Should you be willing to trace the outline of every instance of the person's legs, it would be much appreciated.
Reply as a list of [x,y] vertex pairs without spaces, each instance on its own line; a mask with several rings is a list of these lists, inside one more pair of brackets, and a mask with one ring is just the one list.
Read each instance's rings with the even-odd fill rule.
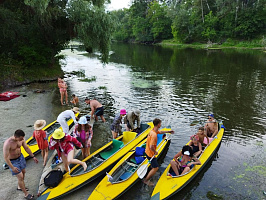
[[117,137],[117,135],[117,134],[119,134],[114,131],[112,131],[113,139],[116,139]]
[[[18,188],[22,190],[25,195],[25,197],[28,196],[28,193],[25,187],[24,179],[25,173],[25,172],[23,174],[22,170],[20,173],[16,175],[16,176],[18,180]],[[25,169],[23,170],[25,171]]]
[[63,91],[60,91],[61,100],[60,98],[61,101],[61,105],[64,105],[63,100],[64,95]]
[[66,89],[65,94],[65,101],[67,105],[68,103],[68,94]]
[[62,128],[64,133],[67,134],[68,134],[69,131],[69,127],[66,121],[64,119],[59,121],[58,121]]
[[86,157],[90,155],[90,147],[85,148],[87,149],[87,156]]
[[151,177],[155,175],[154,174],[158,171],[159,167],[155,168],[152,168],[145,179],[143,181],[144,183],[150,186],[151,186],[155,185],[151,182],[150,181]]
[[43,166],[45,166],[48,158],[48,148],[47,148],[43,150],[44,152],[44,161]]
[[67,157],[64,155],[64,153],[61,154],[62,162],[64,163],[65,169],[67,172],[69,171],[68,166],[69,165]]
[[86,148],[83,148],[81,149],[82,153],[82,159],[84,159],[86,154],[85,149]]
[[191,167],[185,167],[182,173],[180,174],[182,175],[188,172],[189,172],[190,168]]
[[107,122],[106,121],[103,115],[100,116],[103,122]]
[[178,163],[175,161],[173,160],[170,162],[171,166],[171,167],[177,176],[179,175],[178,168]]
[[74,150],[72,150],[68,153],[67,158],[68,162],[74,164],[79,164],[83,166],[84,170],[84,172],[87,168],[87,164],[86,163],[79,160],[73,158],[74,156]]

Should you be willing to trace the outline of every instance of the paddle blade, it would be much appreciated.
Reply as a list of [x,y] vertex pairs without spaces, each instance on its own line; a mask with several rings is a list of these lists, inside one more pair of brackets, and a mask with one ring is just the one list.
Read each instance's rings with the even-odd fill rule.
[[147,172],[148,168],[148,164],[149,166],[148,162],[147,164],[143,165],[137,170],[137,174],[140,179],[143,179]]

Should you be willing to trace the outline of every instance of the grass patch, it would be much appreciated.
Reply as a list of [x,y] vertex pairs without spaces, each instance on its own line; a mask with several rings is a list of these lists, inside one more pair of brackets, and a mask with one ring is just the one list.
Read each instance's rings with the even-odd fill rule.
[[96,76],[92,76],[91,78],[87,78],[79,79],[79,81],[86,82],[91,82],[96,81]]
[[107,87],[105,86],[99,86],[98,88],[102,90],[107,90]]
[[73,71],[67,74],[74,75],[81,78],[84,77],[85,77],[85,70],[82,70],[78,71]]

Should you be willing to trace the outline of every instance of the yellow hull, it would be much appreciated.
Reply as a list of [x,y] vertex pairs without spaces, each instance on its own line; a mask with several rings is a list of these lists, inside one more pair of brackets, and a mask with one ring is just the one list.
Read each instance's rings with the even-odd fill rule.
[[166,199],[178,192],[190,182],[199,172],[205,165],[215,152],[215,151],[218,147],[222,139],[224,132],[224,128],[221,128],[217,135],[217,138],[214,138],[210,144],[205,148],[203,153],[202,154],[199,159],[201,161],[201,165],[195,165],[190,172],[181,176],[174,177],[170,176],[167,176],[168,173],[170,169],[170,163],[163,173],[157,183],[153,191],[152,195],[151,200],[157,200]]
[[[133,174],[129,177],[124,180],[118,181],[120,182],[111,183],[108,179],[107,174],[94,190],[88,199],[89,200],[94,200],[115,199],[122,195],[125,192],[136,183],[139,179],[137,172],[137,169],[138,169],[143,165],[147,164],[149,160],[145,159],[145,161],[141,164],[138,167]],[[108,174],[112,176],[113,176],[114,172],[116,172],[121,165],[126,163],[133,155],[134,157],[136,147],[135,146],[134,150],[126,154],[111,170]],[[164,139],[157,145],[158,156],[156,157],[160,156],[170,140]],[[139,147],[146,143],[146,138],[145,140],[138,144],[137,146]],[[164,130],[168,130],[170,131],[172,129],[161,129]],[[149,164],[148,167],[150,166]]]
[[[28,146],[33,154],[37,154],[40,150],[37,144],[35,139],[31,136],[26,142]],[[48,138],[48,142],[49,141],[51,136],[55,129],[59,128],[62,129],[60,125],[56,122],[58,121],[55,121],[45,126],[42,130],[47,131],[47,133],[49,129],[50,134]],[[21,151],[24,157],[27,159],[30,157],[28,153],[27,153],[23,147],[21,147]],[[73,120],[71,117],[67,122],[69,126],[73,124]],[[75,116],[77,117],[79,114],[80,113],[76,113]]]
[[[82,174],[73,176],[74,175],[70,175],[76,168],[80,167],[80,165],[76,165],[71,169],[70,174],[69,173],[65,174],[62,180],[58,186],[54,188],[48,189],[37,199],[41,200],[50,199],[55,199],[62,196],[74,191],[98,177],[106,172],[112,167],[116,164],[116,162],[120,159],[128,152],[133,148],[139,143],[146,138],[148,134],[153,127],[153,123],[148,123],[149,127],[141,134],[134,139],[130,141],[126,144],[119,150],[107,159],[101,164],[95,168],[89,171]],[[109,143],[102,147],[86,158],[82,161],[86,161],[92,158],[101,152],[105,149],[112,145],[112,142],[109,142]],[[119,140],[123,140],[123,135],[122,135],[115,139]]]

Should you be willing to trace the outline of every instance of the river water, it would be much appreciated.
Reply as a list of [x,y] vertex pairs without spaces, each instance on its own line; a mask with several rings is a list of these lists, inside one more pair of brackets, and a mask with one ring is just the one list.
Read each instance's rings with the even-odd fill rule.
[[[266,123],[266,53],[258,50],[235,50],[231,49],[215,50],[182,49],[175,47],[166,47],[123,44],[113,44],[109,63],[104,65],[100,62],[98,54],[89,55],[81,49],[74,47],[65,50],[61,53],[66,56],[62,63],[62,68],[66,74],[65,79],[68,85],[68,95],[75,94],[81,99],[79,104],[82,114],[89,113],[89,107],[83,102],[86,97],[95,98],[105,106],[105,117],[108,123],[112,122],[114,116],[122,107],[128,111],[136,109],[141,110],[141,122],[151,122],[155,117],[162,119],[162,126],[170,125],[175,132],[166,155],[162,161],[159,172],[154,176],[153,181],[157,181],[160,175],[173,157],[206,120],[209,113],[214,113],[216,119],[223,122],[226,128],[222,142],[218,151],[202,172],[187,186],[171,199],[266,199],[266,143],[265,131]],[[16,129],[21,128],[27,133],[26,138],[32,135],[34,121],[40,118],[44,119],[48,122],[52,122],[60,112],[71,107],[60,105],[59,94],[56,83],[48,83],[44,84],[33,84],[11,89],[25,95],[7,102],[0,102],[1,116],[0,139],[3,143]],[[0,191],[5,194],[2,198],[7,199],[18,199],[24,196],[14,193],[16,186],[16,178],[11,178],[9,170],[0,170],[1,178]],[[149,199],[152,189],[145,187],[140,181],[119,199]],[[36,193],[41,164],[36,165],[29,159],[27,168],[26,181],[32,192]],[[100,181],[102,179],[98,179],[92,183],[62,199],[86,199]],[[45,93],[34,93],[38,89],[45,89]],[[96,135],[92,138],[96,141],[102,135]],[[0,160],[3,164],[2,151]]]

